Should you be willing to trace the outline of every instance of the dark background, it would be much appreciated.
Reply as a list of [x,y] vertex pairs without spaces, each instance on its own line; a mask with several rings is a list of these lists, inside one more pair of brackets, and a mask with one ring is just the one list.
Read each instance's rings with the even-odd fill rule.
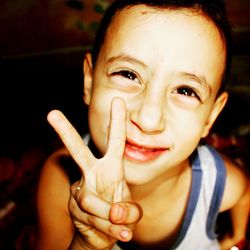
[[[86,110],[82,102],[82,63],[85,50],[91,45],[96,27],[105,8],[109,1],[97,1],[92,0],[86,1],[77,0],[59,1],[46,0],[42,1],[28,0],[19,1],[17,0],[9,1],[0,2],[0,117],[1,121],[0,132],[0,155],[9,155],[21,153],[37,144],[41,144],[49,147],[50,140],[54,139],[54,134],[49,127],[46,121],[46,116],[49,110],[56,108],[63,110],[80,132],[86,131]],[[228,0],[228,12],[233,25],[234,43],[234,52],[232,73],[228,86],[231,97],[228,105],[221,118],[216,124],[214,129],[220,133],[228,134],[243,125],[245,129],[249,129],[250,78],[249,74],[250,62],[250,4],[248,0]]]
[[[1,95],[0,104],[1,117],[0,144],[0,154],[16,155],[37,145],[41,144],[45,147],[50,145],[51,140],[55,139],[55,133],[48,124],[46,118],[48,112],[53,109],[58,109],[62,110],[77,128],[82,132],[86,124],[86,109],[83,104],[82,99],[82,90],[83,82],[82,69],[83,51],[75,56],[72,52],[70,55],[59,54],[35,56],[9,59],[2,62],[1,69],[2,72],[0,78],[1,84],[0,91]],[[75,61],[69,65],[68,61]]]
[[[104,10],[108,6],[109,0],[70,0],[66,1],[46,0],[11,0],[1,0],[0,5],[0,249],[34,249],[36,229],[35,195],[37,182],[42,164],[46,158],[60,143],[55,133],[46,121],[47,113],[54,108],[62,110],[81,134],[87,132],[87,108],[83,105],[82,96],[83,79],[82,68],[84,53],[90,48],[96,28]],[[209,140],[212,144],[228,153],[241,164],[249,166],[250,132],[250,14],[250,0],[227,0],[230,19],[233,25],[233,35],[234,39],[232,73],[227,87],[230,94],[229,102],[214,127],[212,133],[214,134]]]

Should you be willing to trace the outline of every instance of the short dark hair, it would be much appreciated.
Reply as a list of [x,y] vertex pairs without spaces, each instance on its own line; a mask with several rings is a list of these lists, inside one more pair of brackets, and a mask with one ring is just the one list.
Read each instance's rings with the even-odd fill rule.
[[231,66],[232,50],[232,45],[231,26],[228,20],[226,8],[225,4],[223,0],[157,0],[115,0],[108,8],[104,14],[96,34],[92,49],[92,57],[93,67],[95,67],[96,62],[103,43],[105,39],[107,31],[116,13],[127,7],[129,7],[142,4],[153,8],[174,10],[181,9],[188,9],[194,12],[203,14],[205,16],[214,23],[221,35],[226,47],[226,60],[224,72],[223,74],[220,88],[217,94],[218,95],[225,90],[225,86],[229,75]]

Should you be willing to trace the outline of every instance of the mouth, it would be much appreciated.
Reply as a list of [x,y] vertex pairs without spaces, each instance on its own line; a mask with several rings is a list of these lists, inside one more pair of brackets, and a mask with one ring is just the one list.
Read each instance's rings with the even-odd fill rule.
[[125,150],[124,154],[127,159],[134,161],[143,163],[144,162],[148,162],[154,160],[160,156],[163,153],[167,151],[167,148],[156,147],[143,145],[140,145],[134,142],[128,141],[127,139],[126,143]]

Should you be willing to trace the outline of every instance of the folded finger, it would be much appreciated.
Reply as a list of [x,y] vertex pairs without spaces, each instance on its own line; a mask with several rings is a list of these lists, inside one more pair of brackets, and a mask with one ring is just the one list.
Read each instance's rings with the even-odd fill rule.
[[85,187],[87,185],[79,186],[77,181],[77,183],[73,184],[71,188],[71,193],[78,205],[81,210],[85,211],[90,214],[100,217],[100,218],[108,220],[109,218],[109,212],[111,207],[110,203],[109,203],[104,200],[100,198],[100,196]]
[[123,241],[129,241],[132,237],[132,233],[131,229],[130,229],[124,225],[119,225],[113,224],[108,220],[103,219],[91,214],[86,213],[86,212],[81,210],[77,204],[76,199],[75,201],[73,197],[70,200],[70,212],[73,220],[78,229],[79,228],[83,227],[82,226],[90,228],[92,228],[105,234],[110,237]]

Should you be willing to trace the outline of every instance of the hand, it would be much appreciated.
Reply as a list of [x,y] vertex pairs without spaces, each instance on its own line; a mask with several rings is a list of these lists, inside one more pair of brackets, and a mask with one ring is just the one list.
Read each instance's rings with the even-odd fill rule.
[[[119,97],[112,100],[111,109],[111,114],[110,127],[106,154],[100,159],[95,158],[89,149],[84,143],[81,137],[60,111],[51,111],[48,116],[48,120],[60,137],[71,155],[80,168],[83,176],[80,182],[72,186],[69,208],[75,225],[82,237],[84,244],[100,248],[106,248],[111,246],[118,239],[123,241],[127,241],[131,239],[132,235],[131,229],[123,224],[135,223],[140,218],[140,211],[136,205],[132,203],[122,203],[122,200],[130,200],[130,193],[124,177],[123,160],[123,156],[126,138],[126,111],[125,104]],[[81,190],[77,190],[79,186]]]
[[[78,183],[76,183],[72,186],[69,207],[70,212],[75,225],[81,235],[81,238],[77,233],[75,240],[79,243],[72,242],[72,244],[84,246],[80,249],[87,249],[88,245],[92,249],[111,249],[117,240],[128,242],[132,237],[132,232],[131,230],[141,217],[141,211],[137,204],[126,202],[122,202],[110,204],[91,193],[87,192],[89,191],[83,188],[79,191],[76,190]],[[78,197],[83,197],[77,203]],[[86,193],[80,193],[85,191]],[[75,249],[73,246],[71,249]]]

